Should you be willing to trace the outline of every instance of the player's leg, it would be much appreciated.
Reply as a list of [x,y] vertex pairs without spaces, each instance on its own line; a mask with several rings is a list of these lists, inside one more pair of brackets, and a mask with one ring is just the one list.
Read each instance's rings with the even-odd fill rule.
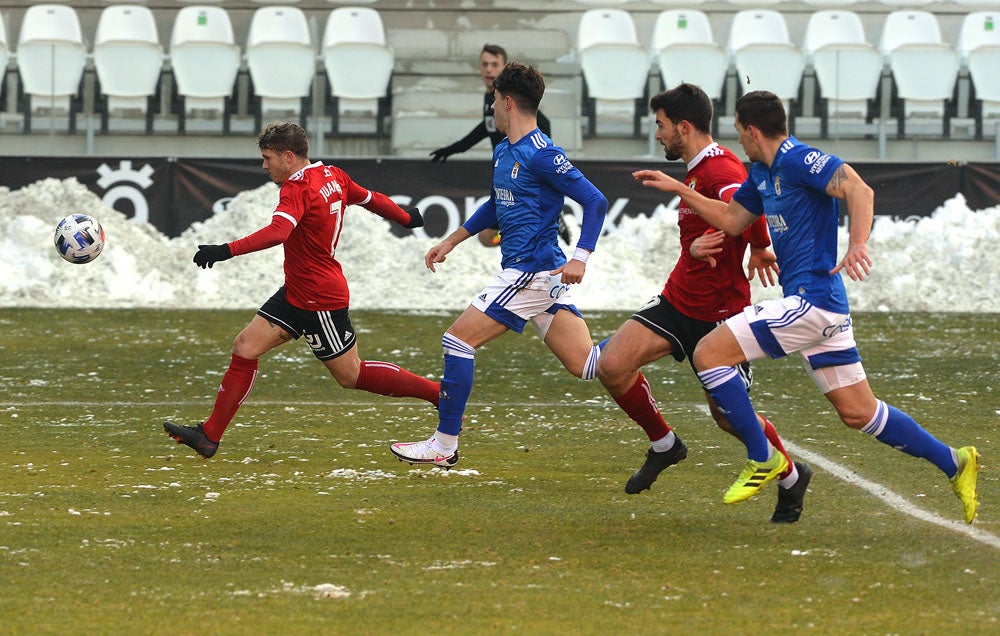
[[271,349],[295,337],[286,326],[267,319],[258,314],[250,322],[235,338],[230,364],[223,376],[211,414],[204,423],[194,427],[178,425],[172,422],[165,422],[164,427],[168,434],[180,443],[188,445],[205,458],[212,457],[216,452],[223,433],[252,389],[257,373],[259,357]]
[[[786,317],[791,313],[796,316],[808,310],[809,305],[794,297],[758,303],[731,318],[716,328],[699,342],[695,350],[694,365],[700,380],[713,399],[725,412],[730,425],[747,447],[748,460],[737,480],[724,496],[724,503],[734,503],[753,496],[769,481],[779,477],[788,470],[788,460],[768,440],[750,400],[748,390],[737,368],[742,363],[767,356],[778,357],[785,355],[782,342],[792,350],[796,342],[795,337],[779,338],[778,330],[787,330],[797,337],[794,319],[790,324]],[[806,332],[812,325],[805,323]]]
[[666,422],[651,391],[648,382],[640,370],[642,366],[669,355],[676,357],[673,337],[659,332],[663,329],[646,320],[641,321],[641,310],[620,327],[606,344],[598,362],[598,377],[609,393],[623,411],[644,430],[650,442],[643,465],[630,477],[625,486],[626,494],[635,494],[650,488],[662,471],[686,458],[687,447]]
[[498,337],[507,331],[508,327],[495,320],[476,307],[470,305],[443,335],[444,370],[440,384],[439,421],[436,431],[429,439],[416,442],[400,442],[391,445],[391,451],[400,460],[412,463],[430,463],[449,468],[458,462],[457,447],[463,416],[473,385],[476,350],[484,344]]
[[846,425],[874,436],[878,441],[915,457],[926,459],[945,473],[962,503],[966,522],[970,523],[975,519],[979,503],[976,485],[979,467],[979,454],[974,447],[953,448],[940,441],[904,412],[880,400],[873,394],[860,362],[813,370],[813,377]]
[[569,372],[576,377],[589,380],[596,377],[596,369],[601,353],[600,348],[593,344],[588,325],[575,309],[562,306],[558,306],[553,312],[544,312],[532,318],[532,323],[538,331],[544,343]]

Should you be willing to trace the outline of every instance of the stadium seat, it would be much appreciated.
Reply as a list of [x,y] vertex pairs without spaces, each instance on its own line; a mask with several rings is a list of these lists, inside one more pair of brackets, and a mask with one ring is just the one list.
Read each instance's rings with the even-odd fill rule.
[[233,30],[228,12],[223,7],[205,6],[183,7],[178,13],[173,24],[170,47],[170,58],[174,79],[177,99],[175,105],[178,118],[178,132],[183,135],[186,131],[186,120],[189,113],[195,110],[206,110],[223,116],[223,133],[228,133],[236,78],[240,67],[240,50],[234,39]]
[[246,46],[246,60],[252,87],[255,130],[260,130],[264,113],[279,111],[299,115],[301,123],[305,128],[311,102],[310,98],[316,67],[316,58],[306,16],[302,10],[294,7],[268,6],[254,10],[249,29]]
[[962,23],[957,46],[961,61],[967,67],[975,93],[976,109],[976,137],[981,139],[983,132],[983,120],[1000,117],[1000,11],[979,11],[967,14]]
[[829,118],[844,115],[855,115],[871,122],[870,105],[876,97],[883,66],[881,53],[867,41],[861,19],[857,13],[844,10],[821,10],[811,15],[807,24],[803,45],[803,51],[816,76],[822,100],[821,119],[821,137],[827,137]]
[[741,10],[733,16],[727,48],[736,70],[741,91],[766,90],[773,92],[785,102],[790,126],[793,122],[793,112],[788,102],[797,100],[805,63],[801,51],[792,44],[784,17],[778,11],[766,9]]
[[[10,52],[6,32],[6,27],[3,20],[2,15],[0,15],[0,72],[3,75],[0,75],[0,104],[6,104],[6,98],[7,84],[6,80],[8,63],[10,58]],[[5,108],[0,108],[0,110],[5,110]]]
[[97,108],[101,114],[101,133],[108,133],[108,120],[110,112],[116,110],[138,110],[144,113],[146,120],[145,130],[147,134],[152,133],[153,115],[157,108],[157,99],[164,58],[153,13],[146,7],[131,5],[114,5],[102,10],[96,30],[93,55],[97,78]]
[[892,72],[898,99],[902,102],[897,108],[897,136],[904,137],[906,120],[914,115],[940,117],[943,122],[943,136],[949,136],[949,111],[946,104],[952,97],[959,69],[959,60],[956,51],[942,40],[937,18],[931,12],[912,10],[899,10],[888,13],[885,20],[879,46]]
[[641,119],[648,109],[645,103],[648,92],[650,61],[647,51],[638,43],[635,26],[630,14],[620,9],[593,9],[583,13],[578,27],[577,46],[584,84],[583,109],[588,118],[588,134],[595,135],[599,109],[631,114],[633,122],[633,137],[641,136]]
[[24,115],[23,132],[31,132],[31,116],[37,108],[49,108],[53,111],[66,111],[69,115],[69,132],[75,132],[75,116],[82,108],[82,80],[87,54],[77,13],[72,7],[65,5],[40,4],[31,6],[26,10],[20,29],[17,52],[17,64],[22,94],[21,105]]
[[[658,16],[654,26],[651,49],[656,60],[664,89],[670,89],[685,81],[699,85],[716,104],[718,112],[729,63],[725,51],[715,41],[707,15],[703,11],[684,9],[662,11]],[[713,127],[717,133],[718,118],[713,118]]]
[[803,0],[805,4],[823,7],[840,7],[852,5],[862,1],[863,0]]
[[339,131],[342,114],[350,111],[363,113],[375,119],[375,135],[382,138],[385,134],[385,120],[390,111],[390,90],[394,61],[393,51],[387,47],[384,27],[379,13],[375,9],[355,7],[332,9],[326,22],[321,51],[329,86],[328,91],[327,110],[331,117],[331,132],[335,134]]

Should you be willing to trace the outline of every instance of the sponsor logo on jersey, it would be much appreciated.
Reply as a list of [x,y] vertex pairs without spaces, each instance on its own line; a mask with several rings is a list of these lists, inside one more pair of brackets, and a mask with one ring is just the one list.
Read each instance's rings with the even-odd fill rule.
[[788,226],[782,215],[776,215],[768,214],[766,217],[769,230],[774,234],[781,234],[788,230]]
[[313,350],[319,350],[323,348],[323,344],[320,338],[317,334],[305,334],[305,340],[309,347]]
[[511,179],[517,179],[519,172],[520,167],[520,163],[516,161],[515,161],[510,175]]
[[481,294],[478,297],[479,300],[485,302],[487,297],[487,294],[485,293]]
[[767,187],[766,180],[762,180],[758,185],[757,187],[758,191],[765,192],[767,191]]
[[495,195],[495,200],[499,203],[503,203],[509,205],[513,205],[515,202],[515,198],[512,192],[506,188],[494,187]]
[[349,331],[345,331],[342,337],[345,342],[347,341],[355,335],[353,333]]
[[827,154],[823,154],[817,158],[810,168],[809,172],[812,174],[819,174],[826,166],[830,162],[831,156]]
[[556,167],[556,173],[561,175],[567,173],[575,167],[573,165],[565,155],[560,153],[553,158],[553,163]]
[[775,178],[774,184],[774,188],[776,195],[780,196],[781,194],[780,175]]
[[813,163],[819,158],[821,154],[819,151],[813,150],[805,155],[804,160],[805,165],[809,165]]

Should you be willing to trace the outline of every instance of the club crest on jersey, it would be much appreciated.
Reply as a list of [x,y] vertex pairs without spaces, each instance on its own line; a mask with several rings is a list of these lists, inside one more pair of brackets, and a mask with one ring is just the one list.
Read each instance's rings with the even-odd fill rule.
[[779,176],[775,178],[774,187],[775,192],[777,196],[781,196],[780,176]]
[[697,179],[698,178],[692,178],[689,183],[688,185],[689,189],[694,190],[696,189]]
[[514,164],[510,175],[511,179],[516,179],[518,175],[520,166],[519,162],[515,162]]

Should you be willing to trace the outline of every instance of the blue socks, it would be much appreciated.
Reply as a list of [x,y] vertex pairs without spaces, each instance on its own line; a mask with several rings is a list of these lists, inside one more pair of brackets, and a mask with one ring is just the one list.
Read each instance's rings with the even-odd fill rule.
[[912,456],[928,460],[941,470],[951,479],[958,470],[951,448],[941,442],[923,428],[907,414],[879,400],[875,415],[869,423],[860,430],[875,436],[877,440]]
[[446,331],[442,341],[444,352],[444,373],[440,384],[441,388],[438,410],[440,415],[437,430],[445,434],[456,436],[460,433],[463,415],[472,389],[475,365],[474,361],[475,349]]
[[697,374],[703,385],[726,416],[734,430],[739,434],[747,449],[748,458],[760,462],[766,462],[770,457],[770,450],[767,438],[760,426],[745,385],[735,367],[718,367],[702,371]]

